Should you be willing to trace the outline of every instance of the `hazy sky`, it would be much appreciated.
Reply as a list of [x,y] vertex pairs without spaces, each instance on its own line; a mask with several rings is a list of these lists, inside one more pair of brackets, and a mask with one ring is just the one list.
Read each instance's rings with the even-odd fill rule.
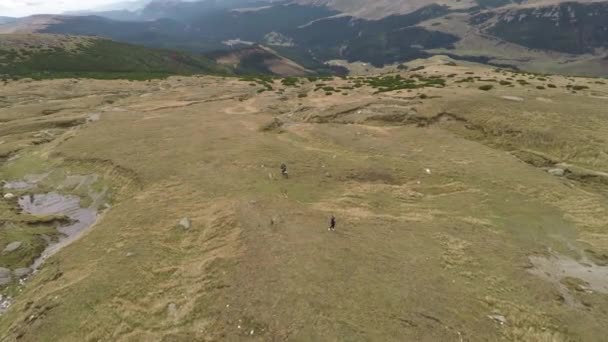
[[67,11],[89,9],[108,4],[119,2],[118,0],[0,0],[0,16],[25,16],[33,14],[41,14],[39,13],[50,14],[61,13]]

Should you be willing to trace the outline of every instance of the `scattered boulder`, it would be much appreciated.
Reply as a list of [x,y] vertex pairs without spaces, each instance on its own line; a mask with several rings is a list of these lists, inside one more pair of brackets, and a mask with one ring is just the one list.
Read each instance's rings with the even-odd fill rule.
[[15,198],[15,195],[11,193],[5,193],[3,197],[8,200]]
[[507,322],[505,316],[501,315],[488,315],[488,319],[489,318],[493,320],[497,323],[501,325],[505,325]]
[[169,318],[173,319],[177,318],[178,313],[177,309],[177,305],[174,303],[170,303],[167,308],[167,313]]
[[4,313],[12,304],[12,298],[8,296],[5,296],[0,294],[0,314]]
[[13,273],[16,279],[22,279],[30,275],[33,271],[32,269],[28,267],[29,268],[19,268],[14,270]]
[[564,176],[566,172],[564,169],[560,168],[553,168],[546,171],[550,174],[557,177],[562,177]]
[[0,285],[6,285],[10,283],[12,279],[11,272],[11,270],[6,268],[0,267]]
[[520,97],[512,96],[501,96],[501,98],[509,101],[522,102],[524,101],[524,99]]
[[191,220],[187,217],[185,217],[180,220],[178,225],[185,230],[189,230],[191,228],[192,224]]
[[22,246],[23,242],[19,241],[14,241],[16,242],[9,243],[5,248],[3,251],[3,254],[8,253],[10,253],[18,249]]

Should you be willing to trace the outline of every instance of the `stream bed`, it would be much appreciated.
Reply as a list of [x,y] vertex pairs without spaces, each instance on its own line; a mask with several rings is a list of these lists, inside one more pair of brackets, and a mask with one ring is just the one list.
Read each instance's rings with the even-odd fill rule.
[[97,219],[98,211],[94,209],[81,207],[79,197],[71,195],[63,195],[55,192],[51,192],[46,194],[27,195],[19,198],[18,203],[23,212],[33,215],[62,215],[70,219],[70,223],[57,227],[58,231],[62,234],[58,242],[51,243],[36,260],[30,267],[35,272],[45,260],[52,255],[78,238],[84,231],[93,226]]

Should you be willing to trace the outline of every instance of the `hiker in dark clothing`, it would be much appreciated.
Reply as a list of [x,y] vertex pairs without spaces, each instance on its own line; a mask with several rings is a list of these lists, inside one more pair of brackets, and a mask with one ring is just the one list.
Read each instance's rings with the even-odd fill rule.
[[335,231],[336,223],[336,219],[334,215],[332,215],[330,219],[330,228],[329,226],[328,230],[333,231]]
[[282,163],[280,167],[281,171],[281,175],[282,174],[284,178],[289,178],[287,170],[287,167],[285,163]]

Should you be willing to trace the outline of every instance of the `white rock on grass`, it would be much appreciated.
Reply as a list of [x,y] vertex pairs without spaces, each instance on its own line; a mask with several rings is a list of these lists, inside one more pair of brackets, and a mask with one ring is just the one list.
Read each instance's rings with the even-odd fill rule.
[[183,218],[179,221],[179,227],[183,228],[184,230],[188,230],[191,228],[192,224],[191,220],[187,217]]
[[509,101],[522,102],[524,101],[524,99],[520,97],[512,96],[502,96],[501,98]]
[[550,174],[554,176],[561,177],[563,177],[565,174],[565,170],[560,168],[553,168],[546,171]]
[[23,242],[19,241],[14,241],[16,242],[9,243],[5,248],[3,251],[4,255],[6,253],[10,253],[18,249],[22,246]]
[[507,322],[506,318],[502,315],[490,315],[487,317],[493,320],[501,325],[503,325],[507,323]]
[[5,200],[6,199],[9,200],[14,198],[15,196],[15,195],[11,193],[8,193],[3,196]]

